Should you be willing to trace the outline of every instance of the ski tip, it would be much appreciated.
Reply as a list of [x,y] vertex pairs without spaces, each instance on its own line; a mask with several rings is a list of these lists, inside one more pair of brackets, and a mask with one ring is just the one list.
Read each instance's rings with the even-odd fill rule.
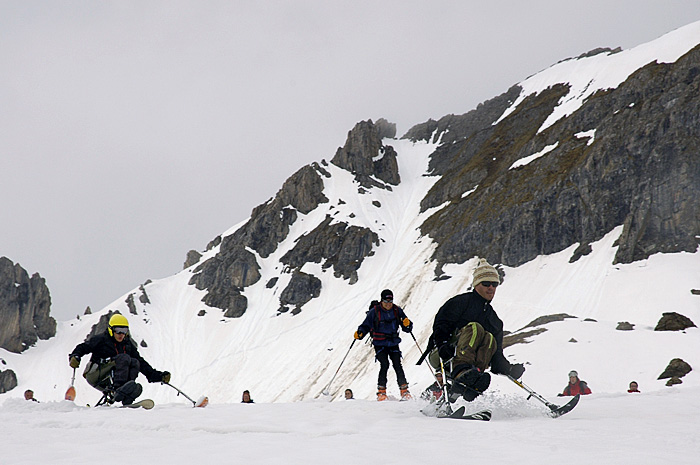
[[208,397],[207,396],[203,396],[198,399],[199,400],[195,403],[195,407],[205,407],[208,405],[209,401]]
[[76,392],[74,387],[72,386],[70,387],[69,387],[65,394],[65,400],[74,401],[76,397]]
[[580,394],[577,394],[566,404],[560,407],[551,410],[550,414],[553,418],[557,418],[571,411],[578,403],[580,399]]
[[154,401],[150,399],[145,399],[139,402],[139,403],[141,407],[147,410],[148,410],[152,409],[155,405]]
[[131,404],[124,404],[118,408],[130,408],[134,409],[141,408],[148,410],[152,409],[155,405],[154,401],[150,399],[145,399],[138,401]]

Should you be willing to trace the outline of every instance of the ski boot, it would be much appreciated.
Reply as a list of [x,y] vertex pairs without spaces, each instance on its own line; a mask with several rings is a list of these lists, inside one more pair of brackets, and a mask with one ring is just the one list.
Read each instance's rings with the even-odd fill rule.
[[383,401],[387,400],[386,389],[386,387],[382,386],[378,386],[377,399],[377,401]]
[[449,392],[450,401],[453,401],[462,396],[466,401],[471,402],[488,388],[490,384],[490,375],[480,370],[479,368],[467,365],[463,365],[456,368],[452,386]]
[[403,384],[399,386],[400,390],[401,400],[403,401],[412,399],[412,395],[410,393],[408,389],[408,384]]
[[141,395],[143,389],[141,385],[132,380],[130,380],[123,385],[116,389],[115,394],[114,401],[118,402],[122,402],[123,405],[128,405],[133,403],[137,397]]

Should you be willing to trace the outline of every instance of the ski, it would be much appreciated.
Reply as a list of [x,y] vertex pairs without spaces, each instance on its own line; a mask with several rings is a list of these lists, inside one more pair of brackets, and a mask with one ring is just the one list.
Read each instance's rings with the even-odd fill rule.
[[473,420],[490,421],[492,414],[491,410],[487,409],[470,414],[466,414],[459,417],[451,417],[454,418],[468,420]]
[[439,418],[447,418],[469,420],[489,421],[492,416],[492,412],[487,409],[479,411],[469,414],[465,413],[466,409],[464,406],[460,406],[457,410],[453,411],[448,407],[446,411],[439,411],[440,407],[438,407],[437,413],[424,409],[420,412],[427,416],[431,416]]
[[460,406],[456,411],[449,413],[449,410],[445,412],[438,412],[437,417],[440,418],[458,418],[462,417],[462,416],[466,410],[464,406]]
[[575,395],[568,403],[560,407],[558,407],[552,404],[552,406],[557,408],[551,408],[550,415],[554,418],[559,417],[571,411],[578,403],[580,398],[580,394]]
[[122,405],[120,408],[142,408],[148,410],[152,409],[153,408],[155,404],[153,400],[149,399],[143,399],[143,400],[129,404]]
[[492,415],[491,411],[487,409],[468,414],[465,413],[465,407],[461,405],[454,413],[442,415],[438,414],[437,417],[440,418],[447,418],[469,420],[473,420],[490,421]]

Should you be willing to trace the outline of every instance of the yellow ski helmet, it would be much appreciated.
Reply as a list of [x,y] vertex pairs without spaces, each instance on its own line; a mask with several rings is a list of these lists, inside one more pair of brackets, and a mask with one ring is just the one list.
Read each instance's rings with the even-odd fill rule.
[[114,337],[114,328],[119,327],[124,327],[128,329],[129,325],[127,318],[122,315],[118,313],[114,313],[111,317],[108,323],[108,332],[110,336]]

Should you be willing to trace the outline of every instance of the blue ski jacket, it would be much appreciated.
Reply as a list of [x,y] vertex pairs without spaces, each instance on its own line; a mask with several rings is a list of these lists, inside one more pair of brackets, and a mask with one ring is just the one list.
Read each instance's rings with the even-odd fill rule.
[[389,310],[386,310],[378,303],[370,307],[363,322],[358,328],[358,332],[365,334],[369,333],[373,340],[373,345],[379,347],[391,347],[398,346],[401,340],[399,336],[399,328],[408,333],[412,328],[412,324],[408,327],[404,327],[401,323],[403,319],[407,318],[402,308],[394,304]]

